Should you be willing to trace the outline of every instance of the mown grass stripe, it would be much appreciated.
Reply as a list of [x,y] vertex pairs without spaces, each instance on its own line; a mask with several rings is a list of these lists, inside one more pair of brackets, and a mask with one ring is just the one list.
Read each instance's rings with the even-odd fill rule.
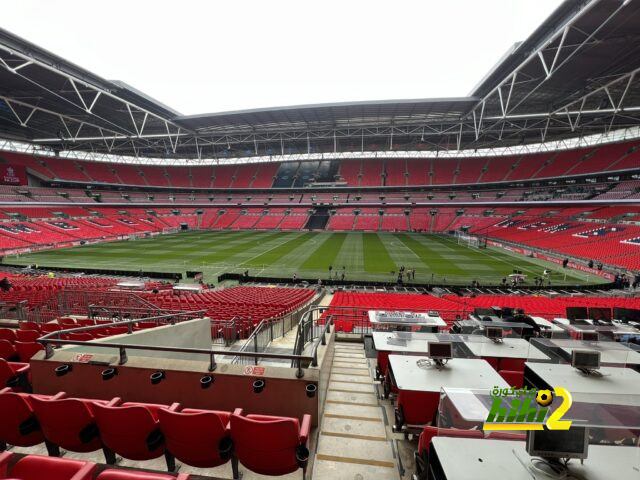
[[379,236],[373,232],[362,236],[362,245],[364,256],[364,269],[368,272],[372,272],[389,273],[396,270],[396,265],[391,258]]

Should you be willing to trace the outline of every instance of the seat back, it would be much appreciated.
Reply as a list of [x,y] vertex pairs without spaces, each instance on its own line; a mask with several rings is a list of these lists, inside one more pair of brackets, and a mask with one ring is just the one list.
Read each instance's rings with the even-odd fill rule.
[[230,450],[221,455],[220,444],[228,435],[226,428],[231,413],[223,412],[190,410],[179,412],[160,409],[158,413],[161,429],[164,436],[166,449],[179,460],[191,466],[202,468],[211,468],[226,463],[230,457]]
[[231,433],[237,458],[247,468],[257,473],[265,475],[283,475],[296,471],[299,467],[296,457],[296,449],[300,443],[299,436],[299,421],[294,418],[272,417],[257,415],[249,415],[245,417],[233,414],[230,421],[231,427]]
[[53,400],[34,397],[31,401],[32,407],[38,419],[45,438],[50,442],[67,450],[75,452],[90,452],[100,449],[102,445],[96,423],[93,415],[91,402],[87,402],[76,399],[61,399]]
[[125,470],[108,469],[99,474],[96,480],[189,480],[191,477],[187,474],[179,474],[177,478],[171,475],[147,472],[140,472]]
[[29,400],[29,394],[24,394],[11,392],[7,390],[0,392],[0,442],[5,442],[11,445],[25,447],[36,445],[43,442],[44,438]]
[[113,451],[128,459],[135,460],[146,460],[156,458],[162,455],[165,449],[159,425],[148,409],[142,406],[111,407],[98,404],[94,404],[93,411],[103,443]]
[[17,377],[14,370],[9,363],[5,360],[0,358],[0,389],[7,387],[11,387],[12,388],[16,386],[10,383]]
[[10,471],[10,478],[16,478],[22,480],[86,480],[91,480],[96,469],[96,465],[89,462],[58,458],[44,457],[33,455],[29,455],[19,460]]
[[17,352],[13,344],[9,341],[4,339],[0,339],[0,358],[7,360],[17,358],[18,356]]
[[12,329],[8,328],[0,328],[0,339],[10,341],[8,342],[13,342],[18,339],[17,338],[16,331]]
[[19,356],[21,362],[27,362],[38,352],[45,349],[42,344],[35,342],[23,342],[17,341],[14,345]]
[[39,331],[33,330],[18,330],[16,333],[17,337],[17,341],[24,342],[34,342],[42,336]]

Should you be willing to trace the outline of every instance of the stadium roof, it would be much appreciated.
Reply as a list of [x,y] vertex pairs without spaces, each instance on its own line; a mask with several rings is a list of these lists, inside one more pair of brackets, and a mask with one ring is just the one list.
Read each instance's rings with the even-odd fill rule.
[[404,150],[452,150],[491,148],[554,141],[640,126],[640,2],[618,0],[564,1],[530,37],[514,46],[466,97],[306,105],[184,116],[121,81],[108,81],[0,28],[0,136],[56,150],[99,152],[138,157],[199,158],[245,157],[297,153]]

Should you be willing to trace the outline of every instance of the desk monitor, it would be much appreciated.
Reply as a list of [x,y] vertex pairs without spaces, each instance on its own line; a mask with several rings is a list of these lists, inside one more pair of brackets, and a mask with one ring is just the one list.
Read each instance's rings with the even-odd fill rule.
[[447,360],[452,358],[452,342],[428,342],[428,355],[431,359],[438,360]]
[[614,310],[614,318],[623,322],[627,323],[631,321],[640,323],[640,309],[635,309],[615,307]]
[[495,340],[499,340],[503,338],[503,329],[499,327],[485,327],[485,336],[490,339]]
[[584,341],[595,342],[599,341],[599,333],[596,331],[583,331],[581,334],[581,339]]
[[600,358],[601,352],[597,351],[587,350],[572,350],[571,365],[575,368],[582,370],[588,370],[586,371],[596,370],[600,368]]
[[533,430],[527,432],[527,452],[533,457],[537,457],[557,459],[564,459],[573,458],[586,459],[588,451],[588,429],[584,427],[571,426],[568,430]]
[[569,320],[584,319],[589,318],[588,313],[588,309],[585,307],[566,307],[566,315]]
[[591,307],[588,311],[589,314],[587,318],[594,320],[602,320],[611,321],[612,317],[612,312],[611,308]]
[[485,316],[494,316],[495,314],[494,310],[490,308],[475,308],[474,310],[474,314],[479,317],[481,318]]

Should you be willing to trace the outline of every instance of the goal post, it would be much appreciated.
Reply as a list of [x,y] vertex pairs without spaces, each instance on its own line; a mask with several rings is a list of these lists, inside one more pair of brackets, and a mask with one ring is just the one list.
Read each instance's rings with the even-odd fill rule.
[[482,248],[486,247],[486,240],[480,237],[473,235],[460,231],[456,231],[455,235],[457,239],[457,243],[460,245],[464,245],[470,248]]
[[169,234],[178,233],[179,229],[180,228],[174,227],[166,227],[168,228],[164,228],[162,231],[163,234]]

